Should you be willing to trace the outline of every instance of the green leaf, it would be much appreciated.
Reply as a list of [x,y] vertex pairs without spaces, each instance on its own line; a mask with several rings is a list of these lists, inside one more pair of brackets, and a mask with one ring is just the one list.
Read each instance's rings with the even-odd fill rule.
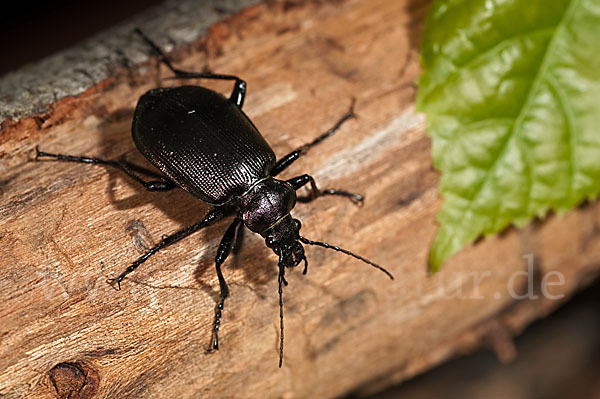
[[427,114],[429,134],[433,137],[433,163],[442,173],[440,188],[443,204],[438,216],[440,227],[431,249],[429,266],[435,272],[447,258],[478,237],[495,233],[512,224],[521,226],[536,216],[544,216],[550,208],[564,213],[585,199],[595,198],[600,190],[600,0],[434,0],[427,19],[422,48],[424,72],[420,78],[417,109]]

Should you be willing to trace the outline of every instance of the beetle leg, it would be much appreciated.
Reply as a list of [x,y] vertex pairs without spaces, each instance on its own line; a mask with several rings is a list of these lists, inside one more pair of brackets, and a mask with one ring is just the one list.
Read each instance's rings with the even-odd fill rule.
[[215,74],[207,72],[191,72],[185,71],[175,68],[163,51],[139,29],[137,27],[135,31],[152,49],[158,56],[160,61],[164,64],[175,74],[175,78],[180,79],[203,78],[207,79],[228,80],[235,80],[235,84],[229,99],[236,105],[241,108],[243,106],[246,90],[246,82],[238,77],[233,75],[219,74]]
[[355,99],[353,98],[350,108],[347,113],[338,120],[335,125],[319,136],[311,142],[300,147],[286,155],[277,162],[270,173],[272,177],[277,175],[288,167],[302,155],[306,153],[310,148],[320,143],[337,132],[344,122],[356,116],[354,110]]
[[332,189],[320,190],[317,186],[313,177],[307,174],[304,174],[288,180],[286,181],[293,186],[296,191],[308,183],[310,183],[310,193],[311,193],[309,197],[300,197],[297,199],[301,202],[309,202],[321,196],[328,195],[336,195],[343,196],[348,198],[357,204],[362,204],[363,200],[364,200],[363,196],[343,190]]
[[229,290],[221,271],[221,266],[231,252],[236,233],[240,223],[240,219],[236,218],[227,229],[220,243],[215,260],[216,269],[220,288],[220,300],[216,309],[214,325],[214,338],[212,348],[212,350],[218,350],[219,348],[218,333],[225,299],[228,298]]
[[132,166],[125,162],[115,161],[109,161],[97,158],[93,158],[81,156],[75,156],[42,152],[36,146],[36,160],[42,157],[53,158],[63,161],[91,164],[108,165],[124,172],[130,177],[145,187],[149,191],[167,191],[176,187],[176,183],[165,177],[161,177],[161,180],[145,181],[134,172]]
[[279,363],[279,368],[283,367],[282,366],[283,358],[284,334],[284,325],[283,302],[283,289],[282,284],[288,286],[284,276],[285,274],[285,268],[284,264],[280,262],[278,266],[279,266],[278,284],[279,304],[280,310],[280,340]]
[[156,245],[135,261],[122,273],[118,277],[113,279],[109,279],[110,282],[116,284],[119,290],[121,281],[149,258],[160,250],[178,241],[219,220],[225,215],[222,209],[216,208],[212,208],[202,220],[194,224],[163,238],[160,243]]

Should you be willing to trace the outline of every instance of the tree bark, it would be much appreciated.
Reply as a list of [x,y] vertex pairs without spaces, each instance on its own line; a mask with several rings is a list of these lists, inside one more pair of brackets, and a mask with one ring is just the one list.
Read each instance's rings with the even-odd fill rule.
[[[433,170],[424,116],[414,111],[415,81],[419,72],[418,45],[427,3],[407,0],[353,0],[330,2],[266,2],[248,8],[210,28],[198,41],[171,54],[178,68],[239,75],[249,83],[244,109],[280,157],[315,138],[345,113],[355,97],[357,118],[347,122],[335,136],[318,145],[285,172],[286,178],[309,172],[321,187],[334,187],[362,193],[367,199],[361,208],[342,198],[326,197],[295,207],[293,215],[303,222],[302,235],[346,248],[389,268],[395,280],[348,256],[317,247],[308,247],[309,273],[304,277],[300,270],[289,270],[285,291],[285,352],[283,368],[278,370],[279,322],[276,258],[260,237],[247,231],[242,242],[223,267],[231,291],[223,313],[219,352],[208,353],[219,286],[212,261],[228,221],[220,222],[154,255],[115,291],[106,280],[117,275],[165,235],[201,219],[209,207],[181,190],[165,193],[149,193],[118,171],[99,166],[34,160],[36,145],[43,151],[117,159],[148,166],[130,139],[131,118],[137,99],[150,88],[184,83],[165,79],[171,73],[154,58],[138,66],[115,67],[112,73],[82,93],[50,103],[44,112],[4,121],[0,135],[0,244],[0,397],[54,398],[335,397],[351,392],[367,393],[415,375],[460,352],[490,344],[505,361],[513,356],[509,338],[535,319],[545,315],[598,275],[600,251],[598,203],[591,203],[569,213],[482,240],[453,257],[436,276],[426,274],[426,259],[436,228],[435,215],[441,203],[437,190],[439,175]],[[231,83],[202,81],[203,85],[227,94]]]

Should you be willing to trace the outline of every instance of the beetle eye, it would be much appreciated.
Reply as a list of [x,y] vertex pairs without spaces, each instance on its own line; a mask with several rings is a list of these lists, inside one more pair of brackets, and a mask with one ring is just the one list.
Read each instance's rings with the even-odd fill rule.
[[275,240],[273,236],[271,235],[269,235],[265,240],[266,245],[270,248],[273,248],[275,245]]
[[293,220],[295,227],[296,231],[299,231],[300,230],[302,225],[301,226],[301,222],[297,219],[293,219]]

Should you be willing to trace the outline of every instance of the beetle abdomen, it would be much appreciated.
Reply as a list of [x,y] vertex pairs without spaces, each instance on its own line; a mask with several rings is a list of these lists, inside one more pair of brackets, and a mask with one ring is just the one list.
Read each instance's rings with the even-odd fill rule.
[[132,133],[135,144],[145,157],[166,175],[187,191],[207,202],[219,205],[243,193],[259,180],[267,176],[275,162],[275,154],[253,124],[240,109],[221,94],[199,86],[182,86],[180,87],[155,89],[149,91],[141,97],[136,108],[133,120]]

